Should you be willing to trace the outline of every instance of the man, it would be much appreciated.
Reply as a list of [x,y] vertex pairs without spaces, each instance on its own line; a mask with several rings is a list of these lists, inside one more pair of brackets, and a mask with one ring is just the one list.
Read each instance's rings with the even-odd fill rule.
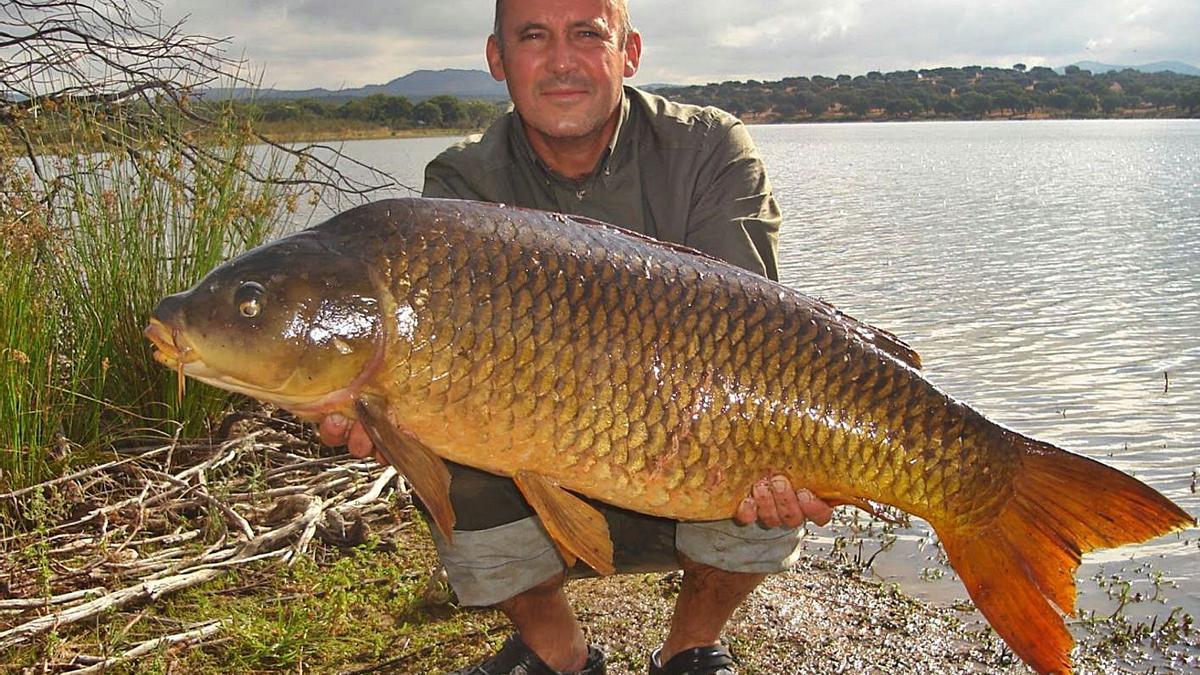
[[[482,200],[589,216],[697,249],[776,279],[776,234],[780,218],[763,166],[744,127],[725,112],[678,105],[622,85],[624,78],[635,75],[641,58],[641,36],[630,27],[626,0],[497,0],[495,30],[485,49],[492,76],[506,82],[515,108],[480,136],[450,148],[427,166],[424,196]],[[756,485],[731,522],[677,523],[597,504],[610,524],[618,571],[683,568],[684,576],[668,638],[651,657],[652,674],[733,674],[733,660],[717,640],[729,616],[767,573],[786,569],[794,562],[799,541],[798,528],[807,518],[824,525],[831,509],[806,491],[795,492],[785,478],[769,476]],[[496,605],[518,630],[496,656],[462,673],[604,673],[603,655],[587,643],[563,592],[564,578],[581,570],[566,570],[557,550],[510,480],[452,464],[451,498],[458,518],[453,545],[433,534],[451,583],[463,605]],[[332,416],[321,423],[322,438],[332,445],[348,442],[351,453],[366,457],[374,451],[361,427]]]

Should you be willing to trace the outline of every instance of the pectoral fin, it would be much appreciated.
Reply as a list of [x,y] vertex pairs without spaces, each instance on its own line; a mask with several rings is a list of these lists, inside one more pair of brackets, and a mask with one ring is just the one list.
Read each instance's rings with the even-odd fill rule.
[[385,402],[376,397],[366,396],[357,399],[355,405],[358,416],[377,449],[391,465],[404,475],[431,515],[435,525],[448,542],[452,540],[452,532],[456,518],[449,496],[450,474],[443,460],[416,439],[397,430],[387,417]]
[[601,513],[584,501],[542,475],[527,471],[519,471],[512,477],[524,497],[541,519],[547,530],[569,562],[577,556],[602,575],[615,573],[612,560],[613,549],[606,520]]

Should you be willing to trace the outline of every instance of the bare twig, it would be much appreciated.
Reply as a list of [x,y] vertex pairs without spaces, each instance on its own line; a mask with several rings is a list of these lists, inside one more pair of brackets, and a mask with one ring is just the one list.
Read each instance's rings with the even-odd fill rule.
[[0,599],[0,610],[13,611],[13,610],[22,611],[32,609],[39,609],[53,605],[64,604],[106,593],[106,588],[98,587],[75,591],[45,598],[32,598]]
[[[215,446],[189,445],[186,465],[173,453],[186,444],[174,444],[86,469],[38,486],[83,494],[81,485],[88,485],[87,502],[96,505],[81,517],[64,512],[59,523],[40,523],[37,531],[17,532],[0,541],[0,546],[16,551],[43,550],[43,571],[36,571],[37,559],[0,554],[0,579],[10,579],[9,592],[27,596],[0,600],[0,609],[11,613],[37,611],[42,614],[9,623],[0,615],[0,650],[23,644],[51,630],[146,603],[209,581],[252,562],[275,559],[290,565],[304,555],[317,537],[343,543],[361,535],[363,519],[369,517],[393,527],[389,486],[400,485],[394,469],[378,467],[345,454],[314,458],[316,448],[276,429],[260,428]],[[198,627],[140,643],[112,658],[79,656],[73,664],[99,669],[130,660],[161,646],[187,640]],[[234,525],[228,536],[222,528],[215,537],[210,520],[216,512]],[[70,588],[80,580],[99,580],[110,590]],[[20,510],[36,489],[9,496]],[[36,580],[45,574],[50,571],[48,587]],[[207,537],[211,543],[199,549],[194,545]]]
[[0,499],[6,499],[19,497],[39,489],[45,489],[60,484],[74,481],[90,475],[108,470],[115,467],[147,456],[160,454],[168,451],[172,446],[164,446],[150,451],[144,454],[86,468],[65,476],[44,482],[37,485],[6,493],[0,493]]
[[163,647],[185,643],[192,643],[202,641],[206,638],[219,632],[224,622],[214,620],[197,625],[186,631],[145,641],[133,648],[116,657],[100,660],[87,667],[76,670],[69,671],[77,675],[105,672],[114,665],[154,652]]

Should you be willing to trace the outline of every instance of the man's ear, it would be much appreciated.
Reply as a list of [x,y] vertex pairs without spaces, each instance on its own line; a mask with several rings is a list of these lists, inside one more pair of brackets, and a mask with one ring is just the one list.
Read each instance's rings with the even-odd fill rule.
[[504,81],[506,77],[504,69],[500,44],[495,35],[490,35],[487,40],[485,53],[491,76],[498,81]]
[[624,77],[628,78],[634,76],[639,68],[642,49],[642,43],[640,33],[635,30],[631,30],[626,37],[624,50],[625,54]]

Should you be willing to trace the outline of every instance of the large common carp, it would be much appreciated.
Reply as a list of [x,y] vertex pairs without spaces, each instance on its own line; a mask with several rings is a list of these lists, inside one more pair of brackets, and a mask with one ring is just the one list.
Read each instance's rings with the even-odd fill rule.
[[831,503],[891,504],[930,522],[978,608],[1018,655],[1041,672],[1069,672],[1072,639],[1059,612],[1074,611],[1074,573],[1084,552],[1148,539],[1196,522],[1159,493],[1124,473],[996,425],[922,378],[917,354],[889,333],[870,327],[794,290],[682,247],[664,244],[581,218],[470,202],[409,199],[378,202],[342,213],[320,225],[255,249],[215,269],[192,290],[161,300],[146,331],[162,364],[210,384],[256,397],[309,417],[335,411],[363,420],[378,447],[407,477],[447,538],[454,522],[443,458],[513,477],[568,559],[577,556],[602,572],[611,571],[611,544],[601,515],[571,491],[640,512],[684,520],[728,519],[759,477],[777,471]]

